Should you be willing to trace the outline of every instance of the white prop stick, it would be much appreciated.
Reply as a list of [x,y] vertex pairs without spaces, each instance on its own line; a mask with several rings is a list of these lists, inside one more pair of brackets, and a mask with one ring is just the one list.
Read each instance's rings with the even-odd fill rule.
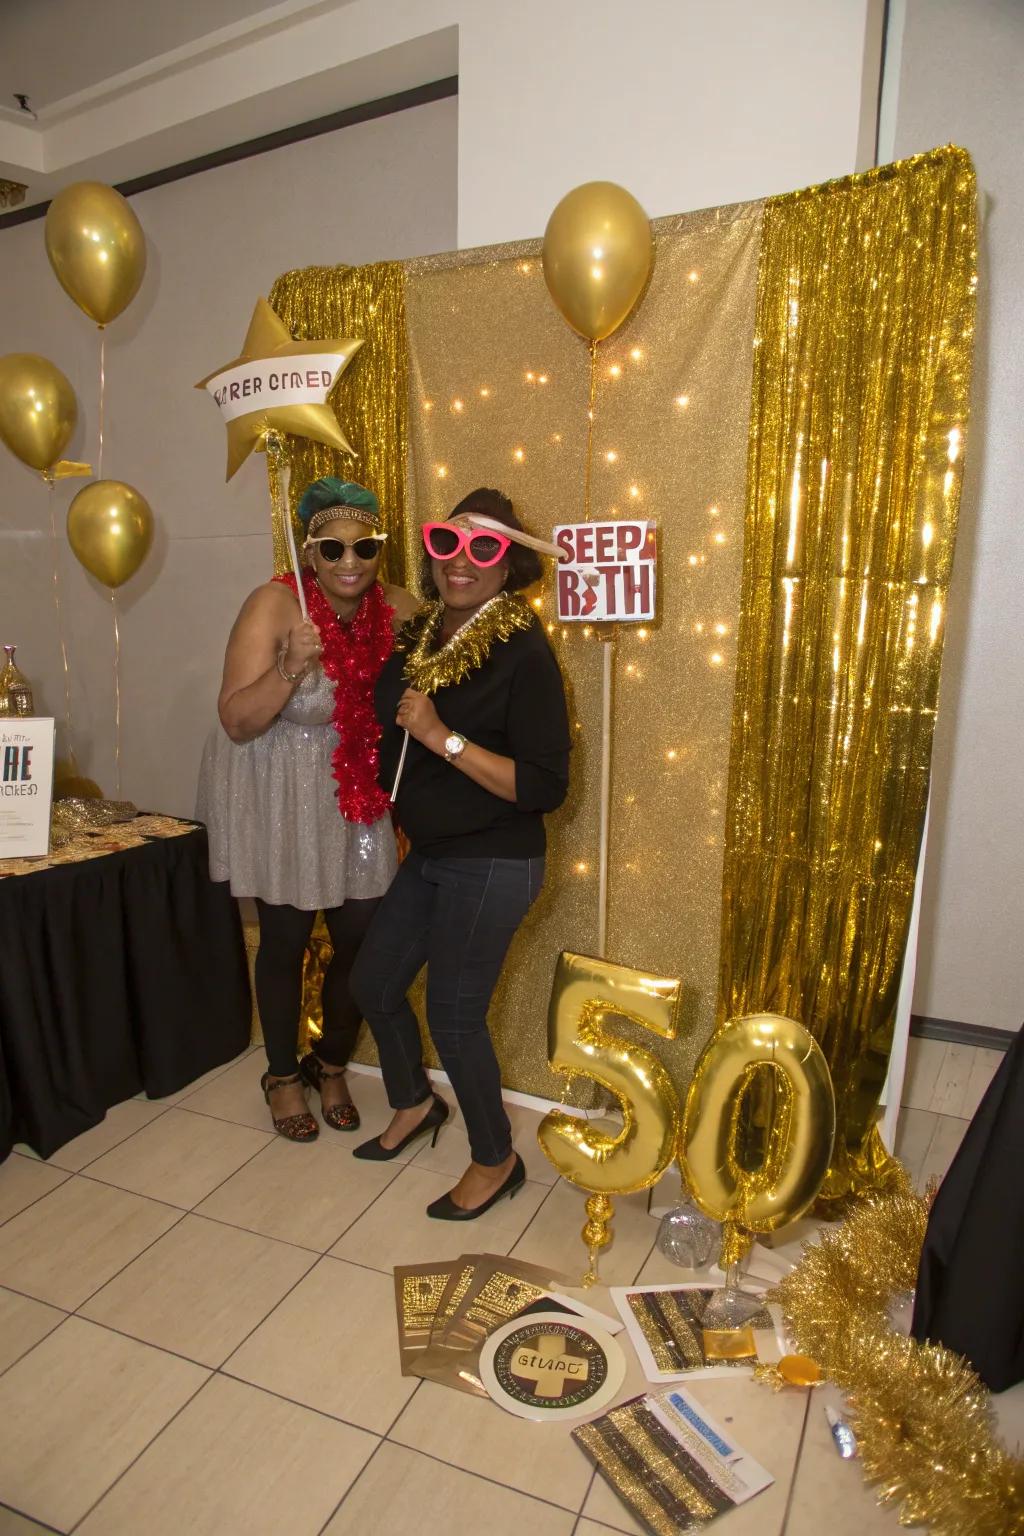
[[404,766],[409,740],[409,732],[405,729],[404,737],[399,760],[390,797],[390,803],[395,803]]
[[277,471],[281,493],[285,530],[290,559],[297,586],[297,594],[303,620],[308,621],[308,612],[301,569],[296,548],[289,500],[290,478],[290,465],[282,458],[277,467]]

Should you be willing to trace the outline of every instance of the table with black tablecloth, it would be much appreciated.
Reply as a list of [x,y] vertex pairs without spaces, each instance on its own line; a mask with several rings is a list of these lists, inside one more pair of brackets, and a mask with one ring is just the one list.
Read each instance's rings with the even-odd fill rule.
[[226,886],[210,882],[205,828],[160,816],[141,816],[130,822],[81,835],[45,861],[0,861],[0,1161],[21,1141],[44,1157],[102,1120],[108,1108],[143,1091],[153,1099],[171,1094],[243,1051],[250,1039],[251,1007],[245,950],[237,907]]

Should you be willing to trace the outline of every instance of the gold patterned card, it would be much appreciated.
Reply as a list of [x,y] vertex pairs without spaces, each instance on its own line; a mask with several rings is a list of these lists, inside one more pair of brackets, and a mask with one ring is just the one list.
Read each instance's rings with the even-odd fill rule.
[[555,1283],[567,1283],[565,1279],[546,1269],[503,1256],[481,1255],[465,1292],[449,1318],[438,1342],[448,1348],[471,1348],[480,1344],[495,1328],[508,1321],[537,1299]]
[[459,1259],[453,1262],[451,1276],[439,1303],[431,1330],[431,1345],[441,1343],[448,1325],[458,1309],[473,1279],[477,1266],[482,1260],[483,1256],[478,1254],[462,1254]]
[[429,1346],[410,1359],[408,1372],[474,1395],[488,1396],[477,1371],[480,1350],[488,1335],[544,1295],[557,1277],[552,1272],[499,1254],[464,1255],[453,1267],[453,1273],[437,1308]]
[[680,1388],[672,1392],[633,1399],[572,1432],[573,1437],[633,1514],[654,1536],[676,1536],[680,1533],[697,1530],[756,1496],[775,1481],[771,1475],[736,1444],[727,1428],[717,1424],[697,1398]]
[[394,1278],[400,1361],[403,1376],[411,1374],[410,1365],[414,1357],[428,1347],[438,1307],[453,1276],[461,1267],[461,1261],[441,1262],[432,1264],[394,1267]]
[[783,1350],[775,1317],[765,1305],[761,1307],[743,1328],[734,1330],[705,1329],[704,1313],[717,1288],[697,1285],[668,1285],[612,1288],[612,1298],[628,1330],[645,1374],[650,1381],[677,1381],[696,1376],[718,1376],[778,1359]]

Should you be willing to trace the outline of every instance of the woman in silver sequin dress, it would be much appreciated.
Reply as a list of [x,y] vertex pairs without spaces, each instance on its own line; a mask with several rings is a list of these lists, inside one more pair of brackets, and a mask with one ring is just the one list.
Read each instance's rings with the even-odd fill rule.
[[[387,802],[376,781],[378,734],[372,702],[374,682],[391,648],[394,633],[417,607],[406,591],[376,581],[383,536],[377,499],[362,487],[326,477],[307,488],[298,512],[306,530],[304,586],[311,617],[303,621],[293,578],[275,579],[247,597],[229,638],[218,708],[221,723],[206,743],[200,777],[197,815],[208,825],[212,879],[229,880],[234,896],[255,898],[261,930],[254,980],[269,1065],[261,1084],[278,1133],[294,1140],[314,1140],[319,1126],[306,1105],[306,1087],[319,1090],[325,1123],[346,1131],[359,1125],[344,1074],[361,1020],[348,990],[348,973],[371,917],[396,871],[396,848]],[[303,959],[317,911],[323,910],[335,952],[322,988],[324,1032],[315,1049],[296,1064]]]

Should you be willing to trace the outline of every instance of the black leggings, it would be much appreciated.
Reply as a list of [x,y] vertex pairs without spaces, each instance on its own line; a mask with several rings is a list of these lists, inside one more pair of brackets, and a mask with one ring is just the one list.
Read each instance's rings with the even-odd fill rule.
[[[288,1076],[295,1072],[304,955],[317,913],[285,905],[273,905],[257,899],[260,939],[255,965],[255,991],[271,1075]],[[362,1016],[349,991],[349,973],[380,899],[350,900],[324,913],[333,948],[333,956],[323,981],[323,1036],[316,1044],[316,1054],[327,1066],[346,1067],[355,1043]]]

